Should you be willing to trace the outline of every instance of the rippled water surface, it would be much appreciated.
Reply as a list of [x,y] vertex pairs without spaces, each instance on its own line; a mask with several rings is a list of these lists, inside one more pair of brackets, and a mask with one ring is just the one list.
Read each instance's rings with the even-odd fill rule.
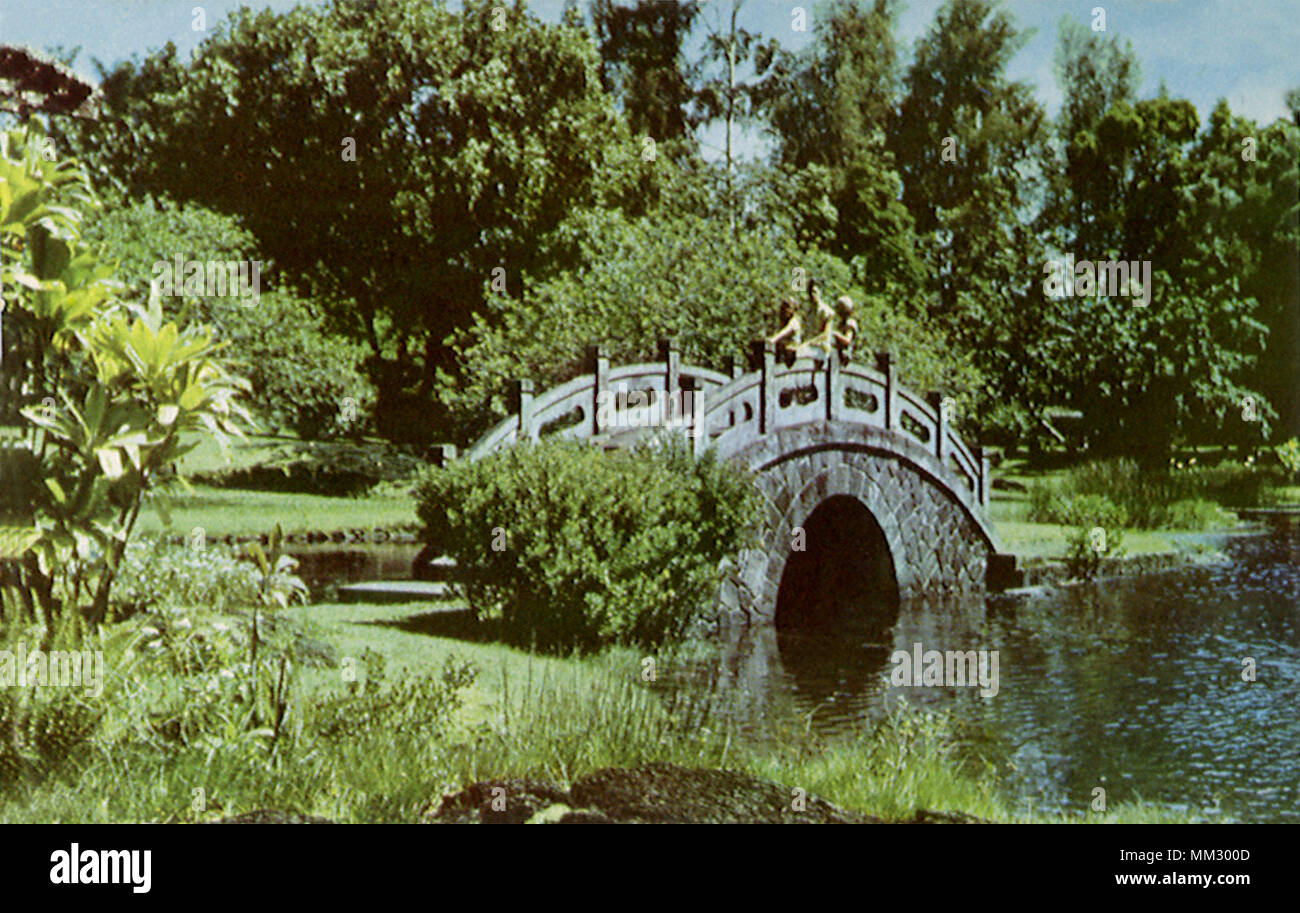
[[[1096,786],[1106,787],[1108,802],[1138,798],[1244,821],[1300,821],[1300,529],[1232,538],[1220,544],[1230,563],[958,605],[906,607],[886,632],[794,634],[769,630],[729,638],[719,647],[723,657],[701,660],[665,683],[669,689],[730,695],[727,712],[755,739],[776,716],[803,721],[821,735],[860,731],[897,699],[950,710],[1006,773],[1005,788],[1021,808],[1085,810]],[[899,688],[890,686],[891,654],[920,641],[927,650],[998,650],[1000,692],[990,700],[962,687]],[[1255,660],[1257,681],[1242,681],[1243,658]]]

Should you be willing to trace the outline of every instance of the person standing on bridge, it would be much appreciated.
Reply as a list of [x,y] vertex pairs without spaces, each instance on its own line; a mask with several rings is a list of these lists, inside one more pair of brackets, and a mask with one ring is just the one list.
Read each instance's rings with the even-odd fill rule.
[[778,308],[778,316],[781,326],[778,332],[768,338],[768,342],[775,344],[777,358],[789,364],[793,363],[795,352],[801,342],[802,332],[802,321],[798,314],[796,303],[787,297],[780,301]]
[[834,308],[827,305],[821,297],[816,282],[810,284],[809,294],[823,323],[821,332],[802,347],[799,353],[800,357],[807,357],[819,363],[824,362],[833,346],[838,352],[843,362],[847,362],[851,356],[852,346],[858,334],[859,328],[853,313],[854,307],[851,297],[844,295],[839,297]]
[[840,356],[841,363],[847,363],[851,357],[853,343],[858,333],[858,324],[853,315],[853,302],[849,296],[844,295],[837,298],[836,309],[836,324],[833,333],[834,342]]
[[848,295],[838,297],[834,308],[825,303],[821,296],[817,286],[814,282],[810,287],[810,296],[822,321],[822,328],[818,335],[809,340],[800,353],[801,357],[809,357],[816,361],[824,361],[833,345],[843,357],[847,357],[858,331],[858,325],[853,316],[853,301]]
[[809,283],[809,296],[815,307],[818,317],[822,323],[821,331],[798,350],[799,357],[809,358],[816,362],[824,361],[828,354],[834,329],[835,313],[821,298],[817,282],[814,280]]

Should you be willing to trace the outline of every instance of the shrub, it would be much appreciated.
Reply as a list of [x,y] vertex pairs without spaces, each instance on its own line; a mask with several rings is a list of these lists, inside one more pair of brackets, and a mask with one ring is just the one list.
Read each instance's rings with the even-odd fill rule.
[[422,540],[450,555],[473,575],[463,587],[471,608],[481,616],[498,619],[506,637],[549,647],[592,647],[604,642],[657,643],[680,634],[704,613],[715,594],[720,560],[742,547],[755,496],[746,475],[710,454],[696,461],[681,441],[662,447],[644,446],[632,451],[603,452],[587,445],[564,442],[517,447],[475,463],[461,462],[426,474],[417,491]]
[[1123,533],[1121,528],[1109,528],[1098,525],[1090,526],[1084,525],[1067,534],[1066,566],[1070,573],[1079,579],[1088,580],[1096,575],[1104,558],[1121,556],[1123,552]]
[[1032,522],[1047,523],[1074,526],[1094,523],[1098,525],[1120,527],[1129,525],[1130,519],[1127,510],[1104,495],[1068,493],[1051,484],[1034,484],[1029,491],[1029,502],[1028,517]]
[[1210,500],[1227,507],[1251,507],[1264,506],[1270,503],[1272,488],[1286,483],[1278,466],[1261,466],[1230,461],[1225,461],[1213,466],[1188,466],[1171,473],[1183,483],[1178,492],[1181,498],[1200,498]]
[[1169,506],[1167,525],[1171,528],[1200,530],[1231,525],[1235,519],[1214,502],[1201,498],[1191,498],[1178,501]]
[[[236,551],[217,543],[207,543],[201,548],[168,544],[160,540],[153,542],[136,542],[128,545],[119,568],[115,597],[124,614],[189,607],[203,607],[217,611],[256,606],[265,602],[262,575],[255,564],[241,559]],[[304,598],[306,588],[287,566],[272,573],[268,589]]]
[[361,432],[375,399],[374,387],[358,367],[367,350],[358,343],[326,332],[321,318],[312,304],[282,292],[264,292],[251,308],[235,302],[224,305],[219,322],[250,383],[253,409],[267,424],[280,429],[288,429],[305,439],[314,440]]
[[440,735],[462,703],[462,692],[472,684],[477,676],[477,668],[453,655],[447,656],[439,675],[400,677],[391,683],[387,682],[384,660],[380,654],[367,650],[362,657],[366,674],[363,680],[350,682],[344,692],[331,695],[315,702],[311,711],[313,735],[323,739],[366,740],[397,732],[434,738]]

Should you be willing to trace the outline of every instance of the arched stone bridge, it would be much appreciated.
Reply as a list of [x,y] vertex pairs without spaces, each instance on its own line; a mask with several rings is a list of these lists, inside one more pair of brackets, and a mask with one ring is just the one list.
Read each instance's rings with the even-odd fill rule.
[[807,359],[782,364],[770,344],[754,343],[749,372],[722,372],[682,363],[674,345],[664,341],[659,362],[612,367],[602,349],[591,349],[587,373],[536,396],[530,381],[515,381],[511,414],[485,434],[464,456],[472,460],[523,441],[553,436],[619,447],[646,434],[646,426],[668,424],[691,436],[697,453],[707,448],[752,470],[764,501],[759,545],[739,555],[722,588],[722,604],[758,623],[776,621],[783,594],[806,592],[838,574],[837,589],[862,589],[904,599],[980,591],[999,545],[985,514],[991,477],[981,448],[966,446],[949,423],[941,396],[932,393],[923,398],[900,386],[888,353],[876,353],[873,368],[852,362],[843,366],[835,353],[819,364]]

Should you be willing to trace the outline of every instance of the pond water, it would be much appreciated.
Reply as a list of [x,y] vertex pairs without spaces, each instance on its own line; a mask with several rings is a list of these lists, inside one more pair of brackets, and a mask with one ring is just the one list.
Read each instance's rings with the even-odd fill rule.
[[[961,728],[1004,773],[1004,788],[1015,806],[1042,812],[1087,809],[1095,786],[1105,787],[1108,803],[1141,798],[1183,810],[1246,821],[1300,822],[1300,529],[1228,538],[1218,544],[1230,562],[1132,578],[941,605],[903,605],[891,626],[801,633],[771,628],[723,637],[715,656],[661,672],[660,687],[711,701],[749,739],[771,738],[773,720],[796,721],[818,735],[834,736],[861,731],[899,701],[951,711]],[[925,650],[998,651],[998,690],[994,697],[980,697],[978,686],[895,687],[890,682],[895,650],[910,652],[918,641]],[[1254,659],[1256,681],[1243,681],[1244,658]]]
[[288,553],[299,562],[296,573],[309,587],[312,602],[332,601],[335,597],[338,585],[373,580],[409,580],[412,576],[412,563],[420,548],[419,544],[406,543],[358,544],[327,544],[295,546]]

